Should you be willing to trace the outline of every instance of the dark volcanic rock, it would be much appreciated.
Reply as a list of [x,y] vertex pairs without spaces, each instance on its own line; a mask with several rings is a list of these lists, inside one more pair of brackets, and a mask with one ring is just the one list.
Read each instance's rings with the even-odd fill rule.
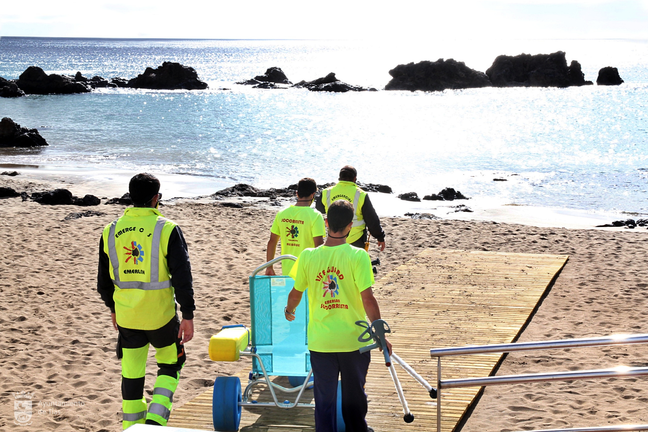
[[17,197],[21,195],[12,188],[8,187],[0,187],[0,198],[4,198]]
[[259,75],[249,80],[241,82],[237,82],[237,84],[248,85],[253,85],[257,88],[284,88],[279,86],[275,86],[272,84],[282,84],[291,85],[292,83],[287,77],[280,67],[272,67],[267,69],[263,75]]
[[327,76],[311,81],[302,81],[294,85],[294,87],[302,88],[306,88],[311,91],[339,92],[358,91],[375,91],[375,89],[350,85],[341,81],[336,78],[335,73],[331,72]]
[[419,202],[421,201],[416,192],[410,192],[406,193],[397,195],[399,199],[407,201]]
[[82,198],[75,197],[68,189],[55,189],[55,190],[46,192],[36,192],[31,195],[31,199],[40,204],[47,205],[66,205],[89,206],[94,206],[100,203],[100,199],[93,195],[86,195]]
[[568,71],[568,75],[570,86],[575,86],[590,85],[594,84],[590,81],[586,81],[584,77],[584,73],[582,71],[582,67],[578,61],[573,60],[570,65]]
[[618,69],[614,67],[605,67],[599,70],[598,76],[596,81],[597,85],[619,85],[624,82],[621,78],[619,74]]
[[[108,80],[103,78],[99,76],[95,76],[91,78],[88,78],[82,75],[81,72],[77,72],[74,78],[77,82],[85,83],[93,89],[98,88],[110,88],[125,87],[128,85],[128,81],[124,79],[116,78],[112,80]],[[119,85],[116,81],[115,83],[114,80],[121,80],[120,84],[123,82],[123,85]]]
[[359,187],[367,192],[393,193],[392,192],[392,188],[390,186],[386,185],[378,184],[374,184],[370,183],[366,184],[359,182],[357,182],[357,183]]
[[5,117],[0,122],[0,147],[31,147],[46,146],[48,145],[44,138],[39,133],[36,129],[29,129],[22,127],[14,122],[11,118]]
[[214,193],[211,197],[220,197],[224,198],[239,197],[257,197],[259,193],[259,189],[247,184],[237,184],[231,187],[223,189]]
[[551,54],[541,54],[535,55],[523,54],[516,56],[498,56],[490,68],[486,72],[493,86],[500,87],[531,86],[538,87],[563,87],[593,84],[585,80],[579,63],[574,60],[568,68],[564,52],[559,51]]
[[89,211],[68,214],[64,219],[65,220],[74,220],[79,219],[85,217],[104,216],[106,214],[104,213],[95,211],[87,210]]
[[388,72],[393,78],[385,87],[386,90],[435,91],[442,91],[446,89],[456,89],[477,88],[486,87],[491,85],[489,78],[484,73],[476,71],[467,67],[463,62],[458,62],[452,59],[445,60],[440,59],[435,62],[425,61],[414,64],[399,65]]
[[129,193],[125,193],[121,198],[114,198],[107,200],[105,204],[111,204],[128,205],[126,206],[133,204]]
[[54,74],[48,75],[40,67],[30,66],[20,76],[16,83],[17,86],[27,94],[64,94],[83,93],[90,92],[90,87],[85,83],[77,81],[72,77]]
[[7,80],[1,77],[0,78],[0,97],[5,97],[9,98],[16,97],[20,97],[25,95],[24,91],[23,91],[12,81]]
[[41,204],[50,205],[72,205],[74,201],[72,193],[66,189],[56,189],[52,191],[39,193],[39,192],[34,193],[30,196],[33,200]]
[[297,184],[291,185],[286,188],[272,188],[265,190],[256,188],[250,185],[244,184],[237,184],[233,186],[216,192],[211,196],[215,198],[252,197],[277,199],[277,197],[294,198],[297,190]]
[[200,81],[196,72],[193,68],[173,62],[164,62],[158,69],[146,68],[144,73],[130,80],[128,85],[132,88],[157,89],[165,89],[169,90],[180,89],[192,90],[201,89],[205,89],[208,87],[207,83]]
[[431,200],[448,201],[464,199],[469,199],[460,192],[452,188],[445,188],[437,194],[428,195],[424,196],[423,200]]

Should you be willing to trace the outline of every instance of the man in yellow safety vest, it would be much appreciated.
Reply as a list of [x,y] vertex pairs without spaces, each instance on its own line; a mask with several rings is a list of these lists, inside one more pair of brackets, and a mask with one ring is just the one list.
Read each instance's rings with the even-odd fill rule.
[[[110,308],[113,327],[119,332],[117,353],[122,365],[122,389],[123,429],[138,423],[166,425],[171,411],[173,398],[186,357],[184,345],[194,337],[193,316],[195,309],[191,268],[186,243],[181,230],[174,222],[163,217],[157,209],[161,198],[159,179],[144,172],[130,179],[129,190],[134,207],[126,209],[121,217],[105,227],[100,240],[97,289],[106,305]],[[149,344],[155,347],[158,372],[149,406],[144,396],[145,373]],[[183,320],[179,321],[176,311],[176,300],[179,304]]]
[[322,191],[321,195],[317,197],[315,202],[316,208],[322,213],[326,214],[332,202],[341,199],[348,201],[352,204],[354,211],[353,225],[348,235],[346,242],[360,248],[364,248],[367,237],[367,230],[377,241],[381,252],[385,249],[385,234],[383,230],[379,219],[367,193],[360,188],[356,183],[357,179],[357,172],[354,167],[347,165],[342,168],[339,175],[339,183]]

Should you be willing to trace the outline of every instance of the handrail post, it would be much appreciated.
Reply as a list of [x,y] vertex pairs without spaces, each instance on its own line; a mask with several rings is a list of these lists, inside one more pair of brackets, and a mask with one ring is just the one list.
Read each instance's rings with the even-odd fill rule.
[[442,397],[441,384],[441,377],[442,379],[441,370],[441,357],[439,355],[437,363],[437,432],[441,432],[441,401]]

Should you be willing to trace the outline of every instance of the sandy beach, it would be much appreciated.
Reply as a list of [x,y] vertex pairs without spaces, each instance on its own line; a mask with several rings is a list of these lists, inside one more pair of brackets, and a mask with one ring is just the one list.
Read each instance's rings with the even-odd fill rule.
[[[120,387],[120,367],[115,355],[116,332],[111,326],[109,312],[96,291],[98,238],[104,226],[122,214],[125,206],[103,204],[93,207],[45,206],[18,198],[0,199],[0,249],[5,253],[0,265],[1,322],[5,330],[0,336],[1,381],[0,430],[115,431],[120,429],[121,406]],[[569,255],[570,259],[519,340],[527,341],[602,336],[618,333],[645,333],[648,271],[643,259],[648,251],[647,230],[562,228],[467,220],[416,220],[400,217],[383,217],[382,222],[387,235],[387,249],[382,253],[372,244],[371,255],[380,259],[378,278],[427,248],[474,250]],[[193,271],[196,303],[195,337],[187,346],[188,358],[175,399],[176,408],[207,389],[217,375],[234,373],[248,364],[210,362],[207,351],[209,338],[224,325],[250,322],[247,277],[264,259],[270,224],[277,210],[261,206],[229,208],[218,202],[194,202],[187,200],[162,205],[161,213],[179,223],[188,242]],[[462,430],[468,432],[615,425],[622,423],[648,423],[648,380],[627,378],[488,387]],[[646,349],[639,346],[577,349],[512,355],[505,359],[497,374],[527,373],[647,365]],[[87,185],[19,177],[0,176],[0,185],[28,193],[66,187],[76,195],[119,196],[108,192],[104,195]],[[31,425],[17,425],[14,410],[17,392],[32,401]],[[156,369],[151,355],[147,372],[147,392],[149,396]],[[435,370],[421,371],[430,377]]]

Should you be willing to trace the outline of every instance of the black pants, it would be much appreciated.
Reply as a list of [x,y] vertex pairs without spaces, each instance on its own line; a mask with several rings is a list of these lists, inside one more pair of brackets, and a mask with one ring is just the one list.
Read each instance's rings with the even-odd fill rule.
[[[118,343],[120,348],[135,349],[146,347],[149,343],[156,349],[166,347],[174,343],[176,344],[177,356],[175,362],[167,361],[167,359],[158,362],[158,375],[167,375],[175,378],[184,365],[186,359],[186,355],[178,337],[180,323],[177,316],[168,323],[159,329],[153,330],[136,330],[119,327],[119,339]],[[134,379],[130,379],[126,378],[122,380],[122,395],[124,399],[140,399],[143,397],[144,377]]]
[[314,385],[315,411],[315,422],[316,432],[337,432],[337,414],[336,409],[338,386],[338,376],[341,376],[342,402],[342,414],[347,432],[367,432],[367,426],[365,418],[368,410],[367,396],[364,389],[369,365],[371,360],[371,353],[367,352],[362,354],[358,351],[337,353],[327,353],[310,351],[311,364],[315,380]]

